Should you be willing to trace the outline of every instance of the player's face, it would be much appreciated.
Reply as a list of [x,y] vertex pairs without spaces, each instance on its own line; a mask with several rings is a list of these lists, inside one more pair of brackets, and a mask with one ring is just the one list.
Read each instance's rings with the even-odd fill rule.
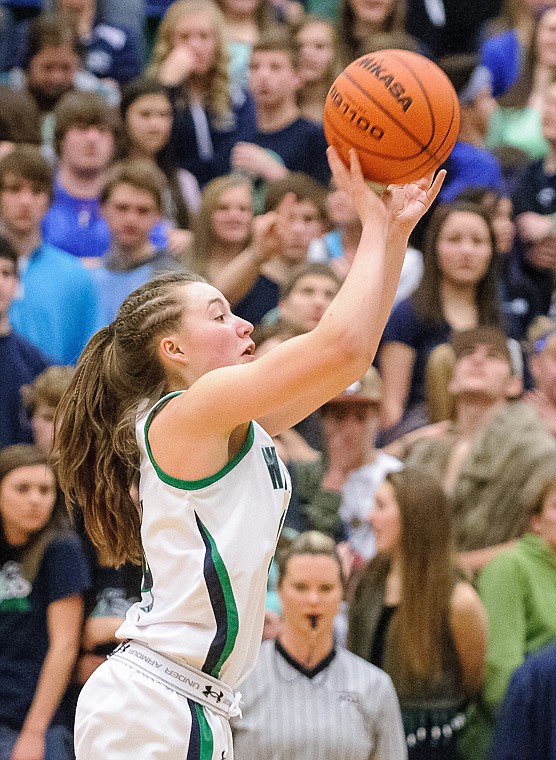
[[179,351],[185,362],[183,371],[189,384],[213,369],[247,363],[254,361],[254,344],[250,336],[254,326],[251,323],[233,314],[227,301],[217,289],[206,283],[193,282],[182,287],[185,306],[181,329],[171,339],[173,352]]
[[286,298],[281,301],[280,306],[281,315],[287,320],[298,324],[306,330],[311,330],[318,324],[326,309],[335,296],[338,290],[338,286],[335,281],[326,276],[315,274],[309,274],[299,279]]
[[192,58],[192,66],[191,73],[198,76],[204,76],[210,72],[215,62],[217,46],[217,40],[214,28],[209,14],[200,12],[189,16],[184,16],[179,19],[175,26],[172,40],[174,47],[183,46],[187,48]]
[[172,123],[172,108],[169,100],[164,94],[149,94],[137,98],[128,109],[126,115],[126,127],[129,138],[134,149],[142,155],[153,157],[166,146],[170,138]]
[[159,212],[156,201],[151,192],[122,183],[115,186],[102,207],[102,211],[114,240],[123,251],[136,250],[148,243],[150,230],[159,218]]
[[297,35],[297,41],[299,48],[299,73],[302,83],[317,82],[327,76],[330,67],[334,56],[334,48],[331,29],[326,24],[316,22],[305,26]]
[[381,553],[390,554],[394,553],[399,549],[401,537],[401,520],[399,507],[394,488],[390,482],[384,482],[376,492],[374,508],[368,518],[375,535],[377,551]]
[[290,55],[285,51],[255,51],[252,56],[249,69],[249,88],[255,100],[257,106],[270,108],[279,106],[294,98],[299,85],[299,78],[293,66]]
[[553,552],[556,552],[556,488],[549,493],[544,502],[543,508],[540,515],[536,515],[531,518],[531,525],[534,531],[540,536]]
[[285,628],[308,636],[312,630],[311,617],[316,616],[316,630],[331,632],[335,618],[342,600],[343,592],[338,562],[332,557],[324,555],[294,555],[287,563],[286,571],[279,588],[280,597]]
[[0,513],[5,534],[9,542],[13,544],[23,544],[36,532],[40,530],[48,523],[54,508],[56,496],[56,485],[53,471],[48,466],[41,464],[15,468],[5,476],[0,485]]
[[477,214],[467,212],[455,211],[448,216],[441,229],[437,239],[437,252],[438,262],[443,278],[454,285],[463,286],[474,286],[485,276],[493,253],[492,245],[488,226],[484,219]]
[[47,191],[30,180],[9,173],[5,176],[0,195],[0,217],[9,235],[20,236],[28,235],[38,231],[41,222],[48,208],[50,199]]
[[100,125],[81,126],[76,125],[69,128],[64,136],[61,146],[61,155],[64,162],[76,172],[90,172],[94,173],[104,171],[109,165],[113,156],[115,145],[114,133],[108,126]]
[[212,232],[214,237],[218,242],[235,244],[246,243],[250,235],[253,218],[252,198],[250,188],[244,184],[226,189],[222,192],[212,215]]

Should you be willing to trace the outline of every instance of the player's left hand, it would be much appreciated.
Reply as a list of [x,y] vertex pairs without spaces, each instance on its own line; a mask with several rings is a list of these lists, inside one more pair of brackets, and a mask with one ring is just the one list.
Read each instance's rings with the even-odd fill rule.
[[402,185],[392,184],[388,185],[382,196],[382,200],[387,208],[390,222],[406,228],[411,231],[418,221],[429,209],[439,192],[446,175],[446,170],[439,170],[435,177],[432,173],[416,181]]

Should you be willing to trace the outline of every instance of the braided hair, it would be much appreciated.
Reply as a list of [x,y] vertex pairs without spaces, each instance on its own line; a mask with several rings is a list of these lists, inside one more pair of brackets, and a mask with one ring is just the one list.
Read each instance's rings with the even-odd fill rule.
[[190,273],[178,272],[159,276],[135,290],[123,302],[114,322],[98,331],[90,340],[81,355],[73,378],[58,407],[56,417],[55,455],[60,485],[69,505],[77,504],[83,512],[85,527],[94,545],[111,564],[119,566],[127,562],[141,564],[140,512],[130,495],[130,488],[139,470],[139,451],[135,435],[135,423],[138,412],[153,405],[166,391],[167,379],[157,351],[158,341],[165,331],[176,329],[182,320],[186,304],[180,287],[190,282],[202,281],[201,277]]

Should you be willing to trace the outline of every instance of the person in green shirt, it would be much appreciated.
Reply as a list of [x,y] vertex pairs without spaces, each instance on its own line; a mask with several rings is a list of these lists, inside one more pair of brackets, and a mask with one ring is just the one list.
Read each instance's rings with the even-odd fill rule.
[[496,713],[502,701],[514,670],[532,653],[552,642],[556,642],[556,468],[554,473],[543,485],[530,511],[530,530],[511,547],[502,551],[484,567],[479,579],[479,594],[487,611],[488,621],[487,658],[482,701],[470,715],[466,734],[469,743],[467,757],[480,760],[486,755]]

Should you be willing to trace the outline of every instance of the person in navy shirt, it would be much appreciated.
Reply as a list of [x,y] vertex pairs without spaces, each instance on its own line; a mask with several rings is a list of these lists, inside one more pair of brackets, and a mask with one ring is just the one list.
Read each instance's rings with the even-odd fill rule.
[[240,141],[232,151],[232,168],[268,180],[282,179],[290,171],[301,172],[326,185],[331,177],[326,157],[327,144],[322,125],[301,117],[296,98],[301,83],[297,71],[297,54],[290,36],[286,30],[279,27],[267,31],[254,46],[250,66],[250,87],[257,109],[257,131],[251,142]]
[[0,449],[0,650],[3,654],[0,675],[0,760],[29,757],[51,760],[69,760],[73,757],[71,733],[65,724],[60,708],[78,654],[83,616],[83,594],[90,584],[88,567],[79,538],[65,526],[57,499],[57,485],[55,475],[45,456],[31,445],[21,444]]

